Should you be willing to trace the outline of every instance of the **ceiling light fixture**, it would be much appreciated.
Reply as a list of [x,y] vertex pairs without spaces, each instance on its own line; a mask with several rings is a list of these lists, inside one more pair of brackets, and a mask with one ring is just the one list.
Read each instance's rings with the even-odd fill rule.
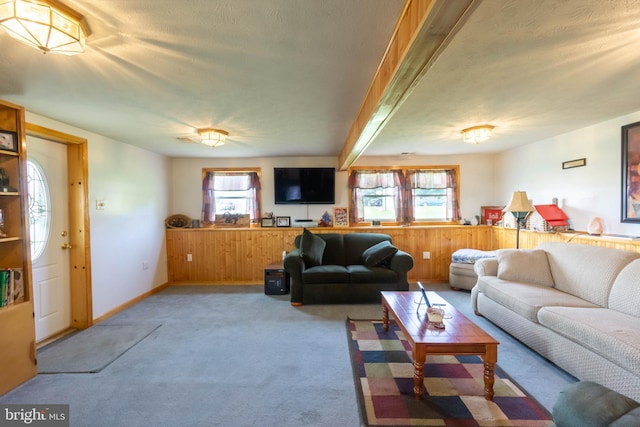
[[73,55],[84,52],[86,38],[90,33],[81,14],[55,0],[0,0],[0,23],[11,37],[40,50],[45,54],[49,52],[67,55]]
[[464,142],[476,144],[483,142],[489,139],[494,128],[494,126],[488,125],[479,125],[462,130],[461,133],[462,133]]
[[214,147],[220,146],[225,144],[226,138],[229,134],[229,133],[223,130],[208,128],[204,129],[198,129],[198,133],[200,136],[200,142],[204,144],[209,146]]

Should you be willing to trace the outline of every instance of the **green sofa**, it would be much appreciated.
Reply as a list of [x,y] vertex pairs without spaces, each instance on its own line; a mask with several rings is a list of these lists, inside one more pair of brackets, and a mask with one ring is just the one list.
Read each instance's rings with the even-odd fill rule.
[[328,233],[315,234],[305,229],[303,233],[295,238],[295,248],[284,257],[284,268],[290,275],[291,305],[314,304],[363,303],[381,302],[380,290],[408,291],[407,273],[413,266],[413,257],[393,246],[390,235],[378,233],[350,233],[346,234]]

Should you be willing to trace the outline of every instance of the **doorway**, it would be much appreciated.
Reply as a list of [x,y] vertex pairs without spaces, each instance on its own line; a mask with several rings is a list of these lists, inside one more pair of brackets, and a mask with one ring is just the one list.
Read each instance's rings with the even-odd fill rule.
[[40,342],[66,331],[71,328],[69,270],[70,272],[69,252],[70,246],[67,242],[69,223],[68,210],[69,204],[67,190],[67,157],[65,145],[28,136],[27,141],[27,170],[30,250],[32,259],[32,278],[36,342]]
[[[79,137],[57,131],[37,125],[26,123],[26,133],[28,137],[34,137],[47,141],[54,142],[66,146],[68,209],[68,229],[67,238],[69,263],[70,327],[77,329],[85,329],[93,324],[91,280],[90,245],[88,197],[88,171],[87,140]],[[27,154],[29,157],[29,144],[27,144]]]

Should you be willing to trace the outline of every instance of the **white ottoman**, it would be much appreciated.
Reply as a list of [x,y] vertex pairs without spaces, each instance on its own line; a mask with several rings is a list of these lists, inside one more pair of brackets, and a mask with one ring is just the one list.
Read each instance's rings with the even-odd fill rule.
[[452,254],[452,261],[449,270],[449,283],[451,288],[457,290],[462,289],[471,290],[477,281],[477,276],[474,270],[474,264],[476,260],[483,258],[491,258],[495,257],[495,251],[485,251],[473,249],[459,249]]

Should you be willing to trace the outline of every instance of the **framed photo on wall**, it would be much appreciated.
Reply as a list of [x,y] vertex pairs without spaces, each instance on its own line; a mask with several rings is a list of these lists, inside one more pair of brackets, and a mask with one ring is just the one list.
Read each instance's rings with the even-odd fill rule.
[[18,146],[17,135],[15,132],[5,131],[0,131],[0,149],[9,151],[18,152]]
[[280,217],[276,217],[276,226],[279,227],[290,227],[290,217],[288,216],[278,216]]
[[334,227],[346,227],[349,225],[348,218],[348,209],[345,207],[336,207],[333,209],[334,223]]
[[496,225],[498,221],[502,220],[502,211],[504,208],[504,206],[481,206],[481,224],[488,225]]
[[621,199],[622,203],[621,210],[621,222],[640,223],[640,122],[636,122],[628,125],[622,126],[622,169]]

